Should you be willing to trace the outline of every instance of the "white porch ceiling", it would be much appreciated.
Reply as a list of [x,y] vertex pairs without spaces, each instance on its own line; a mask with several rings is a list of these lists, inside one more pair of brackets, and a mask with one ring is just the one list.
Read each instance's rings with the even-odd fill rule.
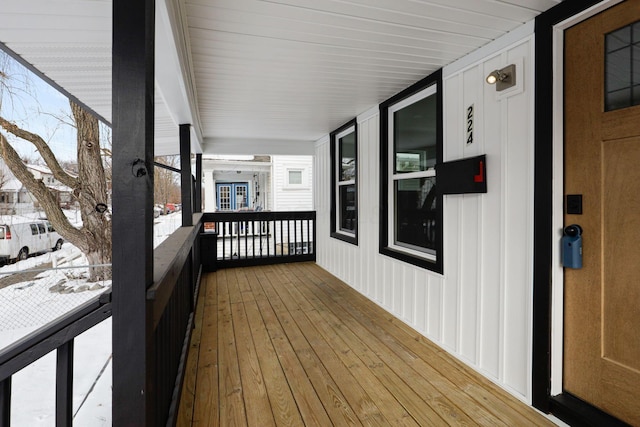
[[[212,153],[247,152],[266,154],[284,150],[303,151],[332,130],[431,73],[523,24],[562,0],[158,0],[157,41],[156,115],[157,155],[178,153],[177,124],[190,122],[194,124],[194,150]],[[111,116],[111,0],[3,0],[0,12],[0,40],[34,66],[109,121]]]

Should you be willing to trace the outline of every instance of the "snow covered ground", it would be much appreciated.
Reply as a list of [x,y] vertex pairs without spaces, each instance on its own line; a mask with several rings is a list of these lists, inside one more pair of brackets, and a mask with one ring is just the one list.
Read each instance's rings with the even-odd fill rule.
[[[94,298],[111,287],[110,281],[93,284],[86,284],[87,268],[77,268],[86,265],[86,259],[77,248],[65,242],[62,250],[41,255],[0,268],[0,278],[11,272],[39,269],[51,263],[54,268],[41,272],[28,280],[0,289],[0,351],[39,328],[53,321],[84,302]],[[107,319],[75,339],[73,406],[74,424],[80,426],[111,426],[111,319]],[[11,423],[15,426],[55,426],[55,352],[52,352],[15,374],[12,379],[12,396]],[[154,225],[154,246],[158,245],[181,225],[181,212],[156,218]],[[0,217],[0,222],[8,222],[8,217]],[[67,213],[74,222],[73,213]],[[14,216],[11,221],[17,222]]]

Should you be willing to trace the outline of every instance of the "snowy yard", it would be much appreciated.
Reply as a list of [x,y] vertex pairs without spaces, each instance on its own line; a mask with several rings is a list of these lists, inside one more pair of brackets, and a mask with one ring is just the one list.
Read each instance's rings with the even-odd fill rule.
[[[111,281],[87,284],[86,259],[77,248],[66,242],[60,251],[46,253],[0,268],[0,280],[14,272],[44,269],[33,273],[28,280],[0,288],[0,352],[6,347],[53,321],[83,303],[110,289]],[[75,339],[73,406],[74,424],[80,426],[111,426],[111,319],[109,318]],[[12,377],[12,397],[11,420],[13,426],[55,426],[55,374],[56,354],[52,352],[19,372]],[[181,225],[181,212],[156,218],[154,225],[154,246],[158,245]],[[8,222],[9,218],[1,217],[0,222]]]

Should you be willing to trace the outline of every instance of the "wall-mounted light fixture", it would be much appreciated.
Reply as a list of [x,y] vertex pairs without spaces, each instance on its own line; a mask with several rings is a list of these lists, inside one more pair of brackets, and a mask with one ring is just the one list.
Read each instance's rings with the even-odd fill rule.
[[490,84],[496,84],[496,90],[501,91],[511,87],[515,86],[516,82],[516,69],[515,64],[511,64],[501,69],[492,71],[486,78],[486,82]]

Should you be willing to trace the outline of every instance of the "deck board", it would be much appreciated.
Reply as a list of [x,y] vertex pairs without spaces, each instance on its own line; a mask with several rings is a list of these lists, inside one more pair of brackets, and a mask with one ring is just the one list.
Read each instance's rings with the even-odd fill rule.
[[400,321],[313,263],[301,263],[221,270],[204,276],[200,300],[196,312],[196,323],[189,357],[179,417],[179,426],[276,425],[298,426],[389,425],[422,426],[426,425],[541,426],[553,423],[470,369]]

